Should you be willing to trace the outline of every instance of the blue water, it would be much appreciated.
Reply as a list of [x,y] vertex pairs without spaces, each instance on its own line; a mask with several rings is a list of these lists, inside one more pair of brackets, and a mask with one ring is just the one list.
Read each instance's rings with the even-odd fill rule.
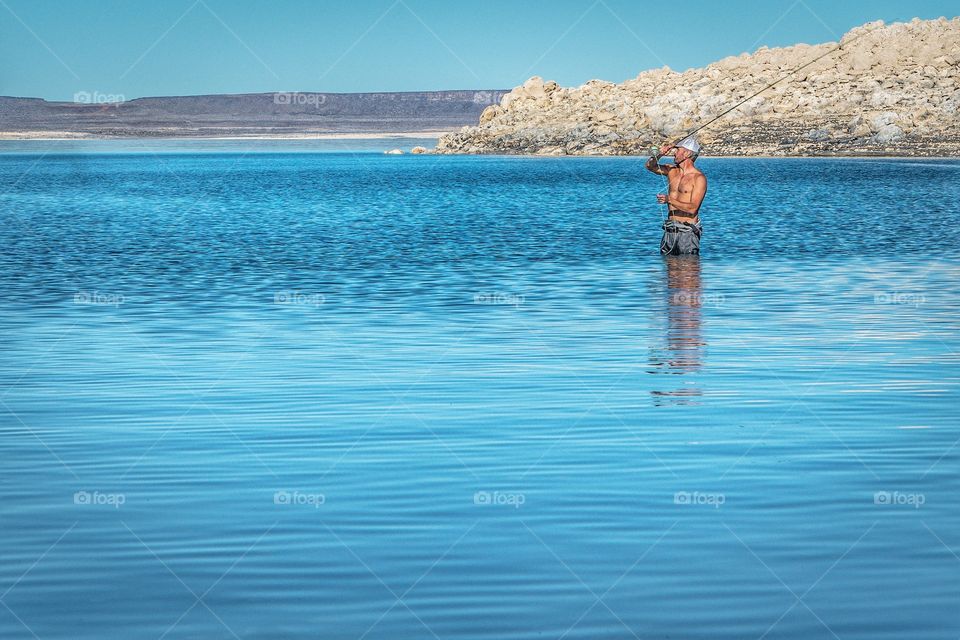
[[653,196],[663,184],[641,169],[642,160],[391,156],[368,152],[312,153],[247,142],[245,149],[171,149],[9,148],[0,157],[0,341],[0,637],[13,639],[334,638],[354,639],[729,638],[955,639],[960,633],[960,425],[959,160],[702,160],[710,181],[701,259],[663,259],[656,253],[661,215]]

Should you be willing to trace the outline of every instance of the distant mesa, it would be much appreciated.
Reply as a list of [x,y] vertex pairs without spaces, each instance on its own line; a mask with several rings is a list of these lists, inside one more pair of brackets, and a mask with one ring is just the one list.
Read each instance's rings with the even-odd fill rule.
[[73,102],[51,102],[34,98],[0,97],[0,133],[6,137],[88,137],[111,138],[142,137],[301,136],[332,134],[387,134],[450,131],[476,122],[485,107],[500,102],[507,90],[457,90],[426,92],[337,93],[277,92],[273,93],[140,98],[124,101],[122,96],[94,91],[78,91]]

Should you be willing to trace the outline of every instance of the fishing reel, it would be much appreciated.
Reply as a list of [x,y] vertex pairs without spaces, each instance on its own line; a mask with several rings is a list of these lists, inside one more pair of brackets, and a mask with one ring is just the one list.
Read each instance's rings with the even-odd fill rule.
[[667,153],[661,153],[660,149],[661,148],[655,145],[651,145],[647,150],[651,159],[658,161],[662,158],[670,155],[671,151],[677,147],[671,145]]

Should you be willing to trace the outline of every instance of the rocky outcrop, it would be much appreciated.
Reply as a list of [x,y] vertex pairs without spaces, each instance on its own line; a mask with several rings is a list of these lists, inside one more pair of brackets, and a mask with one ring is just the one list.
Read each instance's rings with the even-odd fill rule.
[[[855,28],[843,36],[840,49],[751,100],[698,134],[710,155],[842,155],[851,154],[956,155],[960,147],[960,18],[887,24],[878,21]],[[667,68],[646,71],[620,84],[597,80],[569,89],[534,76],[480,113],[479,123],[440,138],[437,153],[506,153],[556,155],[614,155],[645,154],[650,145],[672,140],[706,122],[792,70],[838,46],[836,42],[771,49],[763,47],[753,53],[725,58],[704,68],[677,73]]]

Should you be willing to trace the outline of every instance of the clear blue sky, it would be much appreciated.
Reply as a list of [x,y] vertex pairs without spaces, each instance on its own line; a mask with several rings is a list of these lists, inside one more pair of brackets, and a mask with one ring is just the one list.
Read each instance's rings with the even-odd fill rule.
[[831,41],[851,27],[880,18],[888,22],[960,14],[957,0],[764,0],[690,1],[676,4],[635,0],[248,0],[0,0],[0,94],[70,100],[80,91],[136,97],[209,93],[292,91],[328,92],[511,88],[533,74],[574,86],[595,77],[618,82],[665,63],[678,71],[762,46]]

